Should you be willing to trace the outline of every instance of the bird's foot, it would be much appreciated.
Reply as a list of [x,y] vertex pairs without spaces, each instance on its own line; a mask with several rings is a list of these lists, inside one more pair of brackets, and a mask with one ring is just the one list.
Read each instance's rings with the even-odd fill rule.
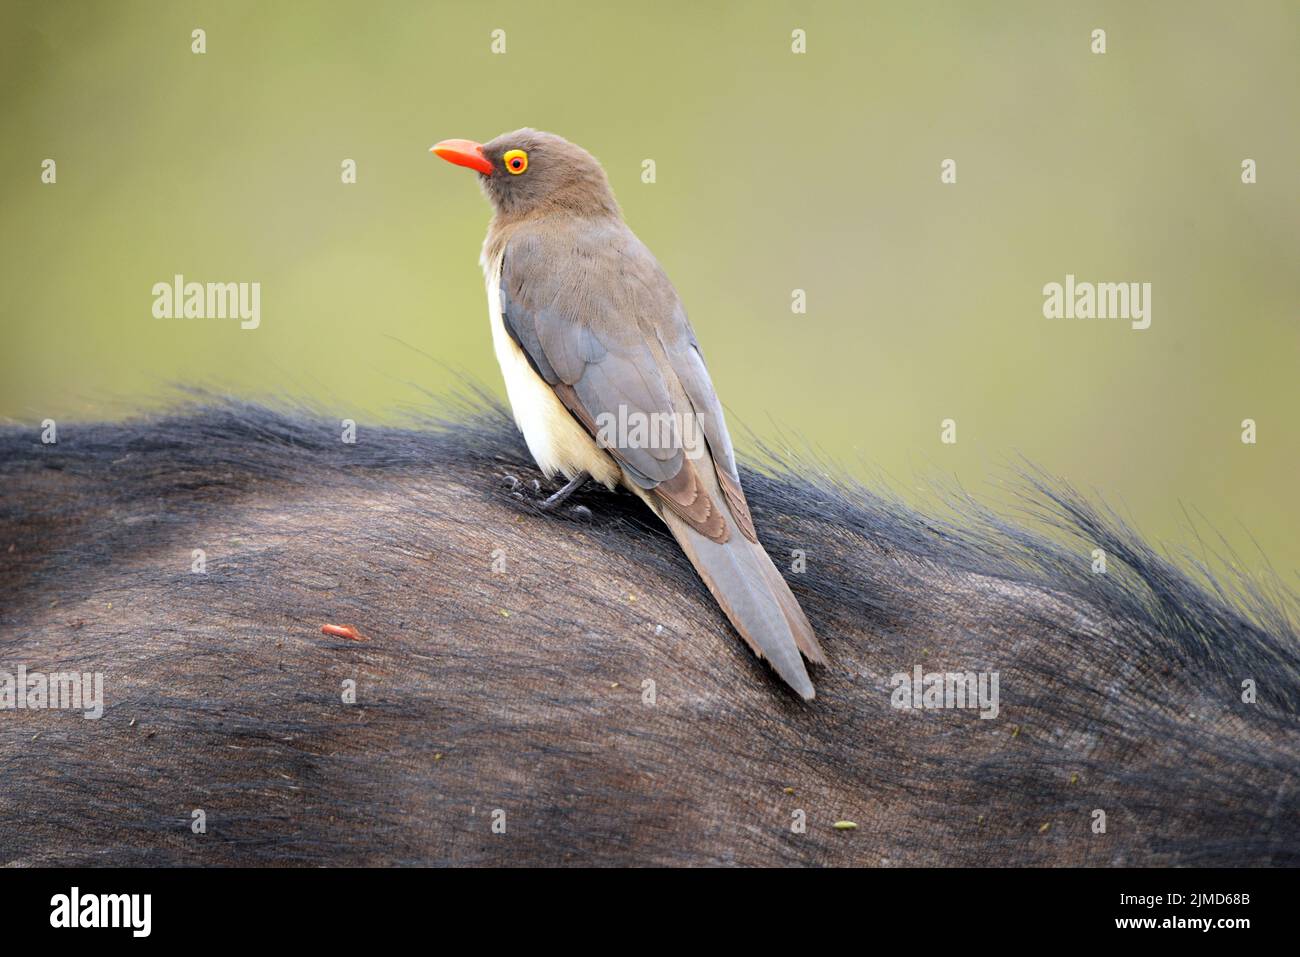
[[[514,497],[530,504],[534,510],[544,513],[554,513],[567,502],[570,496],[584,485],[590,476],[585,472],[581,472],[553,494],[543,498],[541,483],[535,479],[526,484],[514,475],[507,473],[503,476]],[[569,513],[572,517],[589,520],[592,516],[591,510],[584,506],[578,505],[570,508]]]

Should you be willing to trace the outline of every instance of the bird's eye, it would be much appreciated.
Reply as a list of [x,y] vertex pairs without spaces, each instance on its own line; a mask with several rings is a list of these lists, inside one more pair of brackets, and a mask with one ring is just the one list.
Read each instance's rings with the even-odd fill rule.
[[503,160],[505,167],[510,174],[519,175],[526,171],[528,164],[528,158],[527,154],[524,150],[514,149],[506,152],[503,156]]

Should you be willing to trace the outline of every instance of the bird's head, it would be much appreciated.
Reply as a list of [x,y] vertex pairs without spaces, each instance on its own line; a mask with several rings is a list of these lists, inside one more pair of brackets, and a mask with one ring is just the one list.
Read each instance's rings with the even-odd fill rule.
[[501,135],[485,144],[459,139],[444,140],[434,145],[430,151],[449,162],[478,172],[480,184],[498,214],[512,218],[538,212],[565,211],[583,215],[618,215],[618,208],[603,169],[587,151],[555,134],[525,128]]

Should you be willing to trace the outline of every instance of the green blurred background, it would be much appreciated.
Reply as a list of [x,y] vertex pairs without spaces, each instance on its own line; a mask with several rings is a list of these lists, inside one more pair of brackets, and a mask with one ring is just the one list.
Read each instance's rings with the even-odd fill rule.
[[[1,417],[16,422],[126,415],[170,402],[177,382],[253,397],[297,398],[358,421],[397,420],[469,374],[503,395],[491,348],[477,257],[489,211],[470,175],[426,152],[438,138],[482,139],[525,124],[562,133],[603,161],[630,224],[658,256],[686,303],[737,434],[799,436],[849,472],[921,497],[924,477],[952,477],[977,495],[996,498],[1018,454],[1108,499],[1155,539],[1194,545],[1187,514],[1200,515],[1257,567],[1260,546],[1291,584],[1300,565],[1297,357],[1300,353],[1300,132],[1300,3],[636,3],[474,2],[364,3],[4,2],[0,23],[0,209]],[[1153,326],[1043,319],[1041,288],[1070,272],[1087,281],[1151,281]],[[192,280],[261,282],[262,327],[246,332],[230,321],[154,320],[151,287],[178,272]],[[957,419],[958,444],[940,444],[940,419]],[[939,162],[957,160],[958,184],[940,185]],[[1241,419],[1258,421],[1258,445],[1240,443]],[[1240,162],[1255,158],[1260,182],[1242,185]],[[791,54],[791,29],[807,30],[808,53]],[[1090,31],[1107,30],[1108,53],[1090,53]],[[791,314],[792,289],[807,290],[808,314]],[[58,184],[40,184],[44,158],[57,160]],[[358,183],[339,182],[343,159],[357,161]],[[207,53],[191,53],[192,29],[206,29]],[[657,183],[640,182],[645,158],[657,161]],[[506,54],[489,51],[495,28],[506,30]]]

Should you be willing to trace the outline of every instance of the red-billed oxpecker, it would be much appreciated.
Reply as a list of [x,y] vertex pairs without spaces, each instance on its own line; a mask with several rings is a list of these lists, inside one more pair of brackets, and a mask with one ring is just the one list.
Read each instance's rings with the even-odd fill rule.
[[741,484],[721,406],[681,301],[656,259],[625,224],[602,167],[588,152],[556,135],[524,128],[485,143],[447,139],[431,148],[441,158],[474,171],[494,210],[482,251],[493,342],[516,421],[538,466],[549,479],[562,473],[568,484],[538,505],[547,510],[562,503],[590,477],[612,489],[620,484],[636,494],[664,521],[740,635],[805,700],[815,695],[801,655],[818,664],[826,660],[808,621],[783,578],[760,545]]

